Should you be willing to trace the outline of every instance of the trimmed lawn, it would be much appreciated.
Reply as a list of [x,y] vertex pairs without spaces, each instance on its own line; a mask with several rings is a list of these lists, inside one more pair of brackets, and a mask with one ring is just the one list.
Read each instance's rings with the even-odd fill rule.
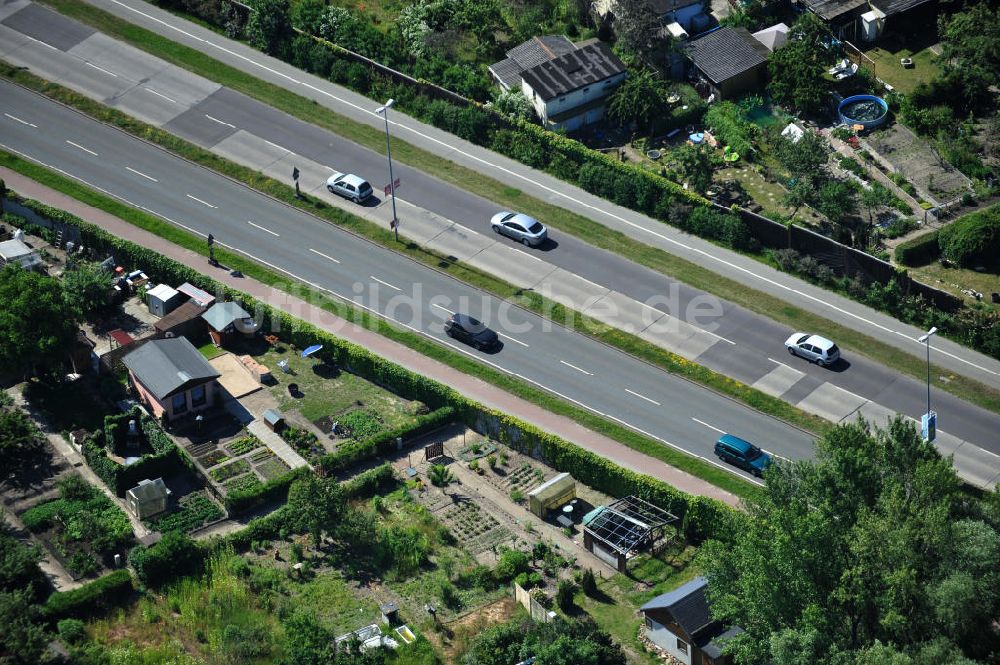
[[211,341],[197,348],[198,350],[207,360],[211,360],[219,356],[223,355],[226,351],[223,349],[216,347]]
[[[385,429],[392,429],[412,421],[414,405],[386,390],[339,367],[332,371],[317,358],[302,358],[298,350],[294,350],[282,343],[254,357],[256,361],[268,367],[278,383],[269,388],[279,402],[282,410],[298,410],[302,416],[312,422],[326,416],[336,417],[357,406],[358,400],[364,404],[364,408],[375,412],[382,418]],[[297,384],[302,397],[291,397],[287,386],[293,383]],[[282,360],[287,362],[292,373],[284,373],[277,364]]]
[[[938,57],[927,48],[920,50],[915,53],[906,48],[901,48],[893,53],[881,48],[874,48],[864,53],[875,62],[875,72],[877,77],[890,84],[897,90],[905,94],[911,93],[920,83],[929,82],[941,71],[936,62]],[[906,57],[912,58],[915,65],[911,68],[904,68],[900,63],[900,59]]]

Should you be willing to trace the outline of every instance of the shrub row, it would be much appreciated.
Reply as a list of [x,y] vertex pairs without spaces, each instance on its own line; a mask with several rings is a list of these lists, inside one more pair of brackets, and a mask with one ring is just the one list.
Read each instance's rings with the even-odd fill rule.
[[54,622],[67,617],[87,617],[99,614],[121,604],[123,599],[131,596],[134,589],[132,577],[128,570],[119,569],[71,591],[53,593],[44,604],[44,613],[49,620]]
[[[61,220],[80,228],[86,246],[113,248],[119,265],[146,265],[147,259],[157,258],[155,270],[157,281],[176,282],[187,281],[210,292],[240,298],[249,311],[263,313],[263,328],[273,330],[287,343],[303,348],[316,344],[324,345],[324,354],[353,373],[382,386],[406,399],[420,401],[437,410],[448,405],[454,409],[453,415],[481,432],[493,434],[512,446],[544,461],[559,470],[568,472],[582,482],[610,495],[637,494],[662,506],[684,520],[687,536],[695,541],[708,537],[728,537],[730,533],[728,523],[733,511],[721,502],[688,495],[650,477],[624,469],[601,457],[519,420],[471,400],[445,385],[410,371],[367,350],[239,292],[231,290],[186,266],[110,234],[97,227],[64,213]],[[271,498],[280,498],[295,478],[284,478],[273,481]],[[233,499],[248,502],[230,507],[238,511],[256,503],[238,496]],[[437,418],[445,418],[443,412],[433,418],[428,417],[427,426]],[[258,494],[252,501],[262,501]]]
[[[128,489],[135,486],[140,480],[168,475],[184,466],[186,461],[180,450],[162,430],[154,419],[137,407],[128,413],[106,416],[104,428],[96,432],[83,443],[82,451],[87,463],[117,496],[123,496]],[[136,419],[139,429],[155,452],[128,466],[120,465],[109,457],[108,452],[122,443],[128,420]]]
[[379,466],[360,473],[343,484],[346,496],[351,499],[358,499],[369,498],[375,495],[384,493],[392,489],[397,481],[395,471],[389,463],[385,463]]
[[317,465],[325,473],[334,473],[353,466],[361,461],[389,453],[395,450],[397,437],[407,442],[434,430],[454,420],[456,413],[454,407],[444,406],[426,415],[418,416],[415,423],[378,434],[365,440],[341,445],[336,452],[325,455],[320,459]]
[[909,266],[922,266],[940,257],[939,234],[938,230],[901,243],[895,248],[894,255],[897,262]]
[[964,267],[971,268],[984,266],[990,270],[1000,266],[1000,203],[962,217],[941,229],[938,236],[941,252],[944,257]]
[[287,497],[288,491],[292,483],[296,480],[304,477],[310,473],[308,467],[300,467],[267,482],[242,489],[230,489],[225,496],[224,502],[230,515],[236,515],[258,506],[275,501],[284,501]]

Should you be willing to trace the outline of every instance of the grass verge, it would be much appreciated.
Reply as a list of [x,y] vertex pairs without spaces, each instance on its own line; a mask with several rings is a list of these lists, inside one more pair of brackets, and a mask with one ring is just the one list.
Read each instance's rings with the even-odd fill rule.
[[[496,202],[501,207],[516,208],[588,243],[616,253],[649,268],[793,328],[823,331],[826,336],[835,338],[841,346],[917,379],[923,379],[925,370],[924,360],[847,326],[836,324],[822,316],[793,306],[781,299],[720,276],[708,269],[645,244],[587,218],[530,196],[480,173],[397,139],[394,143],[395,155],[398,160],[470,192]],[[324,128],[373,150],[380,151],[384,139],[381,131],[337,114],[284,88],[261,80],[90,5],[72,0],[40,0],[66,16],[101,30],[106,34],[305,121]],[[947,384],[938,384],[939,388],[990,411],[1000,412],[1000,391],[965,376],[951,375]]]
[[[377,317],[321,294],[312,293],[309,300],[312,304],[354,323],[365,327],[459,371],[472,375],[551,412],[570,418],[581,425],[645,454],[691,474],[740,497],[748,498],[758,492],[757,487],[728,472],[702,460],[675,450],[625,427],[569,403],[549,393],[409,331],[398,328]],[[205,241],[154,216],[133,208],[37,164],[5,151],[0,151],[0,164],[68,196],[120,218],[127,222],[198,254],[207,255]],[[301,294],[301,285],[238,254],[224,249],[216,249],[216,258],[227,267],[240,270],[246,276],[278,289]]]

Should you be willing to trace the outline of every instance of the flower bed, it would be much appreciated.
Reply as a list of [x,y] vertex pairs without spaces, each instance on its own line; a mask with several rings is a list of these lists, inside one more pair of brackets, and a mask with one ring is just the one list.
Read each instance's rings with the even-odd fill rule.
[[280,477],[287,473],[289,469],[288,465],[283,462],[280,458],[273,457],[255,467],[256,471],[261,474],[265,481],[270,481]]
[[209,468],[220,464],[230,459],[230,458],[224,451],[216,449],[207,454],[197,458],[200,464],[206,468]]
[[228,493],[233,491],[244,492],[254,491],[263,485],[254,473],[250,473],[245,475],[235,478],[225,483],[224,486]]
[[261,446],[261,442],[253,435],[246,435],[226,445],[226,447],[231,453],[235,457],[242,455]]

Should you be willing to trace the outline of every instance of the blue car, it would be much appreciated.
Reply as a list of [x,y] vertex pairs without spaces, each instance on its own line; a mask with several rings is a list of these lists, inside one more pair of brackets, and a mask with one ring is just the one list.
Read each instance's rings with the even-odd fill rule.
[[738,437],[728,434],[723,434],[715,444],[715,454],[724,462],[730,463],[751,473],[758,477],[762,476],[767,467],[772,463],[771,457],[756,446]]

